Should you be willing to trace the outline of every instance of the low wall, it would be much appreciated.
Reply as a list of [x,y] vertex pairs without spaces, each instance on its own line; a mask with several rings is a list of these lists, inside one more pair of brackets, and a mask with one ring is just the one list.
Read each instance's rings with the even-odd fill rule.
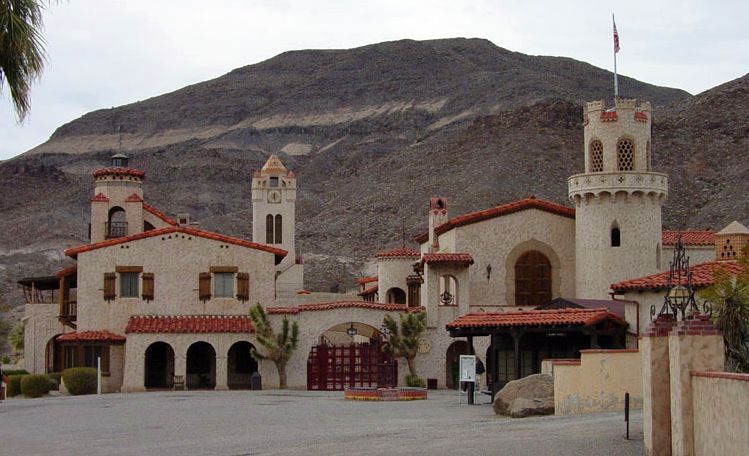
[[749,451],[749,380],[749,374],[739,374],[720,372],[692,372],[692,381],[694,420],[694,444],[696,456],[709,455],[719,455],[723,456],[744,455]]
[[581,360],[559,360],[552,362],[554,381],[555,415],[571,415],[604,411],[623,410],[625,392],[630,392],[630,407],[636,409],[642,408],[643,394],[643,386],[641,362],[641,356],[638,350],[628,349],[618,350],[581,350]]

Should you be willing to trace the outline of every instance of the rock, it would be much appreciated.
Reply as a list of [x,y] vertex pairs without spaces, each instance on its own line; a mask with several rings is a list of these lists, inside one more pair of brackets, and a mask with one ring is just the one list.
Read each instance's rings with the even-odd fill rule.
[[494,409],[496,414],[518,418],[536,415],[546,415],[554,413],[554,384],[553,377],[548,374],[535,374],[508,383],[498,392],[494,402]]

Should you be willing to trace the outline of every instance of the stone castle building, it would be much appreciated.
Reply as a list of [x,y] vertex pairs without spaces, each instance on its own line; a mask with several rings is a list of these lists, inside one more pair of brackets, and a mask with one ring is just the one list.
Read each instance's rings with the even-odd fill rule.
[[[651,169],[651,109],[649,103],[638,104],[633,100],[618,100],[608,110],[602,101],[587,104],[584,111],[585,172],[568,178],[571,207],[531,198],[449,218],[448,198],[436,197],[429,200],[428,231],[416,237],[417,249],[404,245],[375,254],[377,275],[360,279],[358,294],[311,293],[304,290],[304,263],[295,246],[295,209],[297,178],[274,154],[251,178],[254,238],[250,241],[198,229],[185,215],[174,219],[144,202],[144,172],[129,167],[126,156],[114,156],[112,166],[94,171],[90,243],[64,251],[76,264],[53,275],[20,280],[26,291],[26,366],[32,372],[57,372],[71,366],[94,366],[101,357],[105,391],[133,391],[171,387],[175,380],[184,380],[188,388],[248,388],[252,373],[260,372],[265,386],[274,385],[278,377],[271,362],[255,362],[249,348],[257,345],[248,312],[250,304],[261,303],[277,326],[283,316],[300,323],[300,342],[287,367],[290,387],[321,389],[378,384],[372,369],[393,366],[386,358],[365,367],[335,355],[345,349],[379,347],[383,316],[426,311],[427,325],[416,360],[417,373],[440,387],[455,387],[458,355],[473,352],[487,363],[489,386],[496,390],[507,381],[539,371],[543,359],[579,357],[580,349],[631,347],[648,320],[652,285],[667,267],[678,234],[661,229],[661,208],[668,194],[668,177]],[[682,239],[703,263],[707,285],[715,268],[735,265],[735,248],[749,239],[749,232],[737,222],[722,232],[685,232]],[[403,363],[397,373],[402,385],[406,371]]]

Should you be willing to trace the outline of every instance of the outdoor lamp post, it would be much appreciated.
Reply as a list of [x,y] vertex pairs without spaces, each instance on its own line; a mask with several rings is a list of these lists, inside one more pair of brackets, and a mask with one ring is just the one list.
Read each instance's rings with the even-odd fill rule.
[[[681,314],[681,320],[685,319],[688,311],[692,314],[701,312],[695,300],[695,294],[692,284],[692,273],[690,269],[689,260],[681,238],[681,234],[679,232],[675,246],[673,259],[670,264],[670,268],[667,286],[668,290],[664,298],[663,304],[658,315],[672,315],[674,319],[678,319],[679,314]],[[705,313],[710,314],[711,310],[710,305],[706,303],[702,306]],[[655,315],[655,304],[651,308],[651,320]]]

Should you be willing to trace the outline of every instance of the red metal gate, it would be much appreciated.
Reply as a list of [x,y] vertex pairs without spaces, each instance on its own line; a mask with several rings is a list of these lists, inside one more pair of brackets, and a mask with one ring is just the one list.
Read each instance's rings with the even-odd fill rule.
[[312,347],[309,354],[307,366],[307,389],[325,391],[342,390],[347,387],[392,387],[397,386],[397,361],[387,356],[382,350],[382,342],[378,340],[373,340],[369,343],[353,343],[346,345],[331,345],[324,343]]

